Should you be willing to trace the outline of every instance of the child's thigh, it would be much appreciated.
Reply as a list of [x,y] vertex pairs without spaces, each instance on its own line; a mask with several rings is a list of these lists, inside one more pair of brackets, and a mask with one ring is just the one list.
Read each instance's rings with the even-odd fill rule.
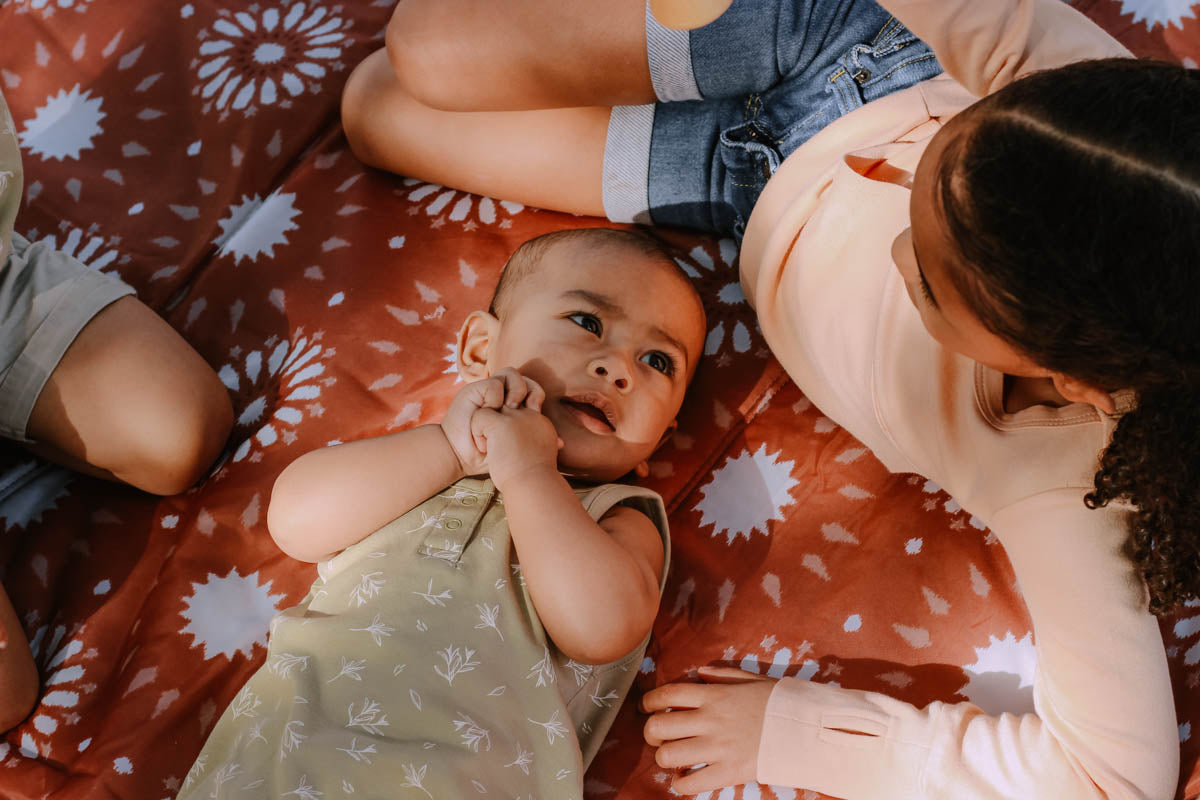
[[346,84],[342,105],[342,121],[350,146],[359,160],[388,171],[505,200],[517,201],[538,207],[592,215],[602,215],[601,174],[610,109],[603,106],[507,111],[456,112],[431,108],[413,97],[396,77],[383,50],[375,52],[357,67]]
[[387,28],[387,54],[405,91],[426,106],[447,111],[501,111],[637,103],[653,101],[647,66],[644,29],[645,0],[611,0],[599,5],[589,0],[505,0],[499,3],[476,0],[403,0],[397,7]]

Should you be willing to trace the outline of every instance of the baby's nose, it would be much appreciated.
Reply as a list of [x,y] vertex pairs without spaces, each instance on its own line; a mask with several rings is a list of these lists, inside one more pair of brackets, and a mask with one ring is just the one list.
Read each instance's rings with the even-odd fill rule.
[[592,368],[593,375],[607,379],[620,390],[625,390],[629,385],[629,379],[623,374],[617,372],[604,362],[598,361],[593,363]]

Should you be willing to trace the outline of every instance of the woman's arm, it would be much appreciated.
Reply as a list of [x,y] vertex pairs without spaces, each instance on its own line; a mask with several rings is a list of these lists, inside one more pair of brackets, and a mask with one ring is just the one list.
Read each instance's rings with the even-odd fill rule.
[[[972,703],[932,703],[922,709],[885,695],[795,679],[782,679],[767,698],[758,685],[719,686],[673,683],[645,695],[647,710],[697,708],[691,715],[655,714],[647,724],[647,740],[665,743],[658,762],[671,768],[701,761],[715,766],[720,777],[741,765],[734,778],[811,789],[849,800],[866,800],[886,796],[955,800],[961,798],[1170,800],[1175,795],[1179,766],[1179,747],[1169,675],[1157,623],[1147,611],[1145,589],[1122,551],[1126,536],[1120,513],[1085,509],[1079,490],[1061,490],[1036,496],[996,513],[990,524],[1008,553],[1032,618],[1038,660],[1033,693],[1036,713],[988,715]],[[676,779],[675,789],[686,795],[719,786],[702,771]],[[761,719],[760,735],[739,734],[738,719]],[[698,750],[688,742],[711,742],[711,750]]]
[[996,91],[1022,75],[1041,69],[1053,68],[1084,59],[1129,56],[1129,51],[1093,22],[1061,0],[880,0],[880,4],[931,47],[946,72],[980,98]]
[[512,541],[519,555],[523,577],[541,622],[558,649],[572,659],[591,664],[610,662],[632,651],[649,631],[659,604],[659,575],[665,558],[659,533],[651,520],[636,510],[617,506],[597,522],[593,521],[556,467],[556,432],[546,416],[526,408],[506,409],[501,412],[481,411],[476,414],[477,430],[485,436],[490,474],[502,495]]

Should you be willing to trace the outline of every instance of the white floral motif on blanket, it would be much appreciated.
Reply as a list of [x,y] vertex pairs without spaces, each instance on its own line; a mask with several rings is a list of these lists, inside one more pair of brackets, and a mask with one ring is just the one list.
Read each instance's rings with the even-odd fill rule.
[[197,80],[192,91],[205,100],[204,111],[219,110],[224,117],[231,109],[251,117],[259,107],[278,105],[285,108],[306,91],[319,92],[329,71],[340,72],[347,66],[339,60],[348,41],[347,30],[352,22],[333,15],[321,5],[298,2],[282,8],[250,6],[248,10],[233,12],[223,9],[218,12],[221,16],[211,27],[200,32],[199,58],[194,62]]
[[[439,228],[447,221],[460,223],[465,231],[476,230],[480,224],[509,229],[512,225],[512,217],[524,212],[525,206],[519,203],[508,201],[499,201],[439,185],[405,177],[402,182],[405,188],[396,192],[414,203],[408,213],[415,215],[423,211],[426,216],[433,217],[430,227]],[[447,208],[451,208],[447,216],[440,216]]]
[[1133,14],[1133,23],[1143,23],[1148,31],[1160,26],[1182,28],[1184,19],[1196,19],[1194,10],[1195,0],[1120,0],[1122,16]]
[[17,13],[25,13],[36,12],[48,19],[54,16],[57,11],[72,11],[78,13],[83,13],[89,8],[92,0],[14,0],[14,6]]
[[272,337],[266,340],[262,347],[248,351],[244,357],[236,347],[230,354],[233,359],[218,370],[219,378],[231,391],[238,392],[246,386],[256,395],[241,411],[236,421],[238,427],[243,428],[260,423],[268,411],[275,377],[279,376],[275,407],[254,433],[243,440],[233,454],[232,461],[236,463],[248,458],[253,462],[262,456],[257,454],[281,441],[286,445],[296,441],[295,429],[306,417],[321,417],[325,410],[320,400],[323,389],[337,382],[335,377],[322,378],[326,368],[325,361],[336,353],[320,343],[324,333],[318,331],[310,338],[301,330],[297,330],[293,341],[279,341]]

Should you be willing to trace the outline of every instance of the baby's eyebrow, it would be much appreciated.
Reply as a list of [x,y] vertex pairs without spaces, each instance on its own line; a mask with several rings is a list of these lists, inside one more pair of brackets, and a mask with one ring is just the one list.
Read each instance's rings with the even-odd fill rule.
[[607,296],[582,289],[573,289],[565,292],[561,295],[562,299],[580,299],[589,303],[602,312],[615,316],[624,317],[625,313],[619,304]]

